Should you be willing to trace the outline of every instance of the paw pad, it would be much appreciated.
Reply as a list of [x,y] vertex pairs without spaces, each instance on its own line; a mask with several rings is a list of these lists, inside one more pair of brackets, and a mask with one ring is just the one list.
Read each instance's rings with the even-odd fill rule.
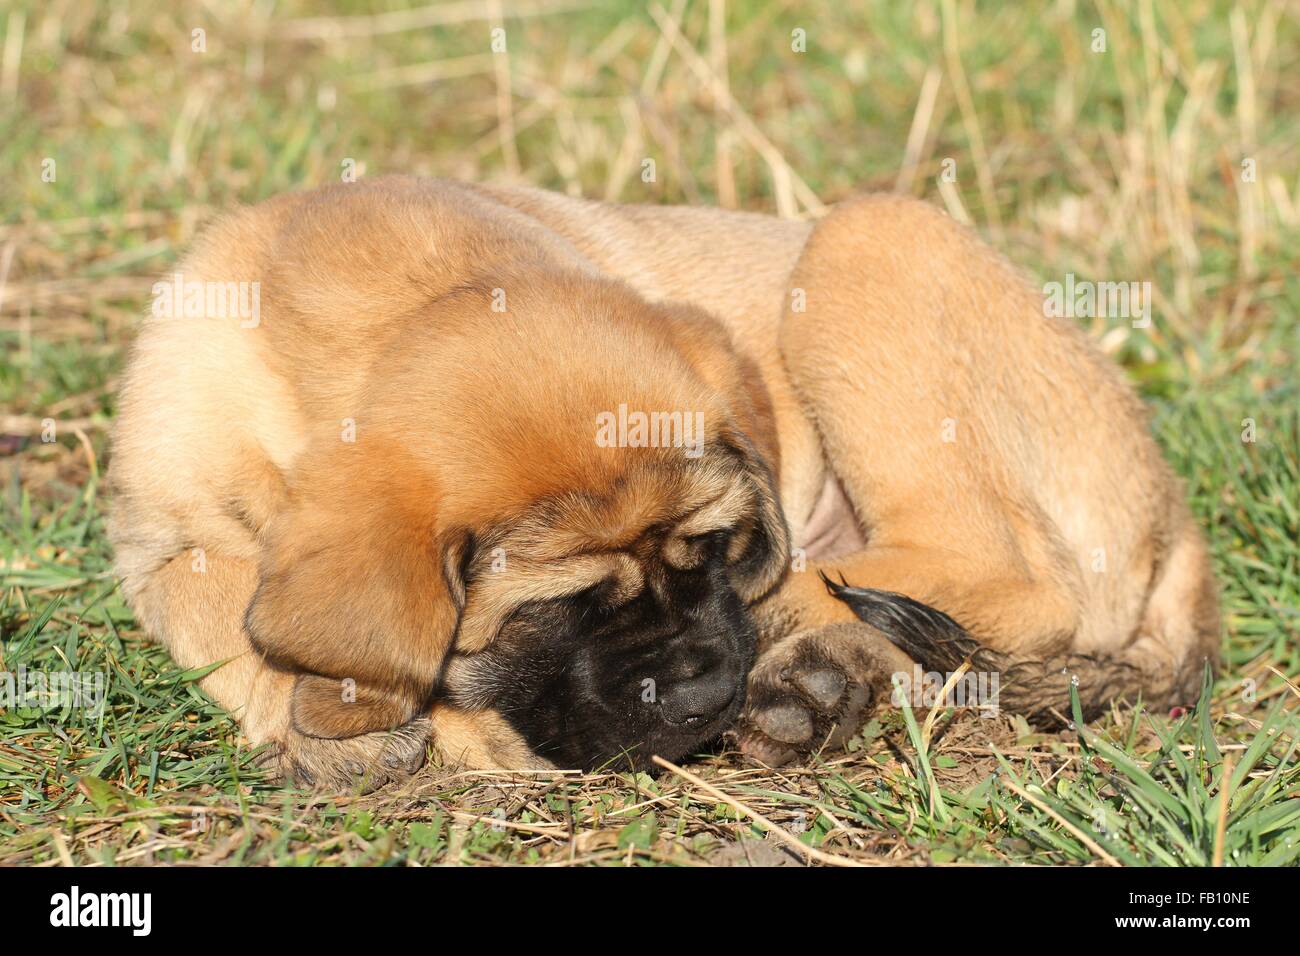
[[797,703],[781,703],[758,710],[754,716],[754,722],[763,733],[774,740],[790,744],[797,744],[805,742],[812,736],[814,728],[812,718],[806,709]]
[[831,712],[839,702],[847,685],[846,677],[836,669],[819,669],[818,670],[797,672],[793,677],[793,681],[807,699],[823,712]]

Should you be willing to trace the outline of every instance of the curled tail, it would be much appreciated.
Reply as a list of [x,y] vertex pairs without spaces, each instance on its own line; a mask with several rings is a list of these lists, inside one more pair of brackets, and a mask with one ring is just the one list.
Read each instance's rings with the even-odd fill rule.
[[1038,660],[1015,657],[984,645],[946,613],[898,593],[834,582],[822,575],[831,593],[850,607],[861,620],[879,631],[926,670],[947,674],[955,672],[969,657],[973,671],[998,674],[998,707],[1022,715],[1034,725],[1050,729],[1065,726],[1071,718],[1071,687],[1077,688],[1084,720],[1096,719],[1114,699],[1169,698],[1181,689],[1166,668],[1140,668],[1128,654],[1112,656],[1071,653]]

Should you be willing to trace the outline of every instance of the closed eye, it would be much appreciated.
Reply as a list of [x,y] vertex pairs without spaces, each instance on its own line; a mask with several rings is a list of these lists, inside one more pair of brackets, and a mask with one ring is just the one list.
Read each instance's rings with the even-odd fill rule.
[[683,541],[696,561],[700,563],[706,562],[725,553],[732,534],[732,528],[719,528],[683,537]]
[[704,567],[719,555],[724,555],[732,539],[732,528],[715,528],[669,537],[663,546],[663,560],[671,567],[679,571],[696,571]]
[[583,615],[591,614],[599,616],[611,614],[629,602],[635,595],[613,578],[607,578],[588,587],[557,600],[567,602],[572,609]]

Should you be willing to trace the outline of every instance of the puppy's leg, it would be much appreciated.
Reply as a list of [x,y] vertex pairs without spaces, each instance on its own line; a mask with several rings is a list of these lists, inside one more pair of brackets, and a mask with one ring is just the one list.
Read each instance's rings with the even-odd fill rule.
[[[1099,655],[1076,648],[1068,622],[1077,617],[1069,599],[1047,587],[997,579],[967,588],[943,577],[919,555],[859,554],[822,567],[816,576],[800,576],[796,584],[758,610],[764,649],[750,675],[745,713],[735,733],[742,750],[774,766],[821,745],[839,746],[850,738],[870,713],[890,699],[899,675],[916,691],[916,667],[941,682],[969,660],[969,682],[988,697],[965,703],[1022,714],[1040,726],[1054,727],[1068,721],[1075,692],[1086,720],[1094,719],[1113,698],[1142,699],[1157,707],[1195,701],[1207,662],[1216,658],[1219,625],[1217,597],[1200,533],[1188,524],[1171,549],[1131,643]],[[935,607],[968,608],[974,631]],[[879,588],[844,586],[831,579],[881,582]],[[927,593],[927,604],[907,595]]]
[[270,743],[269,764],[278,772],[301,783],[335,789],[349,789],[359,782],[370,789],[411,774],[423,763],[431,727],[424,717],[392,732],[374,732],[339,740],[306,736],[294,730],[290,709],[296,675],[272,668],[250,645],[243,626],[244,612],[259,580],[254,562],[209,554],[200,561],[185,553],[138,581],[125,581],[131,605],[148,632],[165,645],[179,666],[189,669],[226,661],[200,680],[200,687],[240,720],[242,732],[255,744]]
[[813,630],[835,623],[862,620],[852,605],[839,596],[827,581],[900,594],[941,610],[989,645],[1007,653],[1055,654],[1065,648],[1078,627],[1081,611],[1067,574],[1034,576],[1012,573],[995,560],[991,562],[937,546],[879,546],[837,559],[811,562],[806,570],[790,574],[779,590],[756,608],[762,649],[796,632]]
[[[867,715],[892,697],[894,675],[912,677],[914,659],[945,674],[958,668],[967,654],[976,654],[975,670],[997,672],[1000,691],[996,700],[977,702],[1035,714],[1045,679],[1041,669],[1012,668],[1013,655],[1031,634],[1036,655],[1053,661],[1065,650],[1079,614],[1068,593],[1044,584],[998,576],[991,569],[942,550],[883,546],[814,566],[789,578],[782,590],[755,609],[762,649],[749,678],[746,711],[736,733],[742,751],[774,765],[824,744],[839,746],[855,733]],[[840,580],[870,583],[877,590],[845,589],[834,584]],[[950,653],[940,662],[932,652],[932,645]],[[969,623],[982,638],[978,641],[957,620]],[[952,609],[952,617],[934,608]],[[1001,684],[1004,670],[1010,686]],[[1059,695],[1049,704],[1060,706]]]
[[[969,655],[977,668],[1002,674],[1002,701],[1045,719],[1068,710],[1069,690],[1076,685],[1087,712],[1118,696],[1183,694],[1212,651],[1217,630],[1211,578],[1199,537],[1186,521],[1179,490],[1146,430],[1143,409],[1118,374],[1067,321],[1045,318],[1042,300],[1005,261],[940,212],[910,200],[882,197],[842,204],[816,226],[791,276],[792,300],[807,306],[782,320],[781,353],[805,412],[821,436],[827,467],[841,485],[869,545],[862,553],[811,568],[852,586],[832,596],[814,573],[793,574],[763,612],[768,647],[755,668],[749,729],[763,724],[757,709],[785,698],[815,705],[796,675],[827,661],[839,665],[847,687],[880,679],[879,668],[852,671],[863,655],[844,645],[890,639],[929,670],[953,670]],[[820,629],[855,617],[867,626],[820,637]],[[784,736],[794,738],[810,722],[785,714]],[[1195,598],[1196,612],[1178,610],[1179,596]],[[828,701],[838,680],[818,678]]]

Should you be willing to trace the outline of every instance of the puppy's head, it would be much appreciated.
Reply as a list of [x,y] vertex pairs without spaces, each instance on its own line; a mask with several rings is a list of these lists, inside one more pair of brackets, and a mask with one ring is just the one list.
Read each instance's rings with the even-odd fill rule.
[[[266,573],[249,615],[250,631],[265,654],[320,677],[300,682],[294,718],[305,731],[338,736],[406,719],[431,698],[500,715],[530,752],[562,766],[647,765],[652,753],[677,760],[723,732],[741,708],[756,639],[747,608],[774,586],[787,564],[788,536],[775,491],[776,448],[769,405],[757,376],[710,317],[682,307],[648,304],[618,284],[587,276],[540,271],[470,283],[419,311],[379,362],[353,442],[318,442],[294,479],[294,504],[271,530]],[[338,680],[354,680],[353,700],[338,702]]]
[[652,455],[610,485],[579,487],[535,503],[516,519],[488,526],[477,538],[467,577],[467,600],[443,686],[457,706],[494,709],[519,733],[532,752],[562,766],[647,765],[651,753],[678,760],[725,730],[743,705],[745,681],[755,653],[755,636],[746,605],[764,590],[785,543],[764,475],[755,475],[744,451],[723,443],[695,462]]

